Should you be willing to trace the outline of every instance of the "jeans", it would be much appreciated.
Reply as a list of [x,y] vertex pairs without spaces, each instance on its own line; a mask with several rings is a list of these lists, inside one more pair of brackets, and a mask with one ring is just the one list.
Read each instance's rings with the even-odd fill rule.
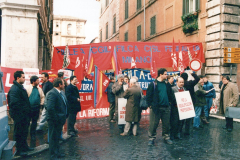
[[156,139],[156,130],[159,124],[160,118],[162,122],[162,135],[165,140],[170,139],[169,133],[170,131],[170,108],[168,107],[164,108],[159,108],[157,112],[155,113],[151,108],[150,111],[150,124],[148,133],[149,139],[149,140],[153,140]]
[[209,116],[210,109],[212,105],[213,101],[212,99],[214,98],[206,97],[206,101],[207,105],[204,106],[204,112],[207,119]]
[[195,111],[196,117],[195,115],[194,120],[193,127],[197,127],[197,129],[200,125],[200,116],[202,111],[202,107],[196,106],[195,107]]
[[75,131],[74,124],[75,126],[77,113],[69,113],[68,122],[67,120],[68,124],[68,133],[73,132]]

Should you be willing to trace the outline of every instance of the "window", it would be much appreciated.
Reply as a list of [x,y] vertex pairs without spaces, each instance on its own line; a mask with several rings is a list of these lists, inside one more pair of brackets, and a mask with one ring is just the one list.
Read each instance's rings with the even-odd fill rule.
[[128,41],[128,32],[125,32],[124,37],[124,41]]
[[106,8],[108,6],[109,2],[109,0],[106,0]]
[[200,8],[200,0],[183,0],[183,12],[182,10],[183,15],[190,13],[192,13],[199,10]]
[[156,33],[156,16],[153,16],[150,20],[150,25],[151,23],[150,28],[150,35],[152,35]]
[[54,34],[57,35],[58,35],[58,33]]
[[137,28],[137,41],[140,41],[141,39],[141,26],[140,24]]
[[116,33],[116,15],[114,15],[113,22],[113,34]]
[[137,0],[137,10],[141,9],[142,6],[141,1],[143,0]]
[[108,38],[108,22],[106,25],[106,41]]
[[72,24],[68,24],[67,27],[67,34],[70,35],[71,34],[71,30]]
[[59,27],[59,25],[60,24],[56,23],[56,27]]
[[125,0],[125,19],[129,18],[128,17],[128,0]]
[[102,42],[102,30],[100,30],[100,42]]

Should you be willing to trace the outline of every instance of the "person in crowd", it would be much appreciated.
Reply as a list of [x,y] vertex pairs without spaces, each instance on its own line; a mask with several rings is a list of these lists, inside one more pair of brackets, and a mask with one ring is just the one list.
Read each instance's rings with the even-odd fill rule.
[[78,131],[74,128],[74,126],[76,122],[76,117],[78,112],[81,111],[80,99],[79,92],[79,91],[76,85],[78,82],[78,80],[76,76],[71,76],[70,79],[70,83],[67,87],[65,93],[66,91],[66,95],[68,102],[69,106],[68,111],[69,115],[68,120],[68,135],[75,136],[77,136]]
[[[176,97],[172,103],[171,108],[170,122],[171,126],[170,132],[172,133],[170,135],[172,140],[175,139],[182,139],[182,138],[179,126],[181,126],[181,121],[179,119],[178,107],[177,106]],[[172,87],[172,88],[173,93],[182,92],[187,90],[183,87],[184,85],[184,79],[182,77],[178,77],[176,82],[176,86]]]
[[48,92],[46,99],[47,99],[47,106],[46,104],[47,112],[47,118],[49,129],[49,150],[51,159],[55,159],[66,156],[65,155],[65,154],[59,152],[59,143],[61,132],[62,132],[62,128],[66,121],[68,114],[67,110],[68,106],[67,100],[64,93],[62,91],[64,90],[65,84],[64,86],[64,82],[61,78],[58,78],[54,79],[53,84],[54,88]]
[[130,88],[129,88],[124,92],[123,97],[127,99],[126,109],[126,113],[125,118],[126,124],[124,130],[124,132],[119,135],[125,136],[126,135],[127,135],[131,127],[131,124],[134,123],[132,131],[134,136],[138,135],[137,134],[137,129],[138,123],[140,119],[139,120],[140,104],[141,96],[141,92],[140,88],[136,85],[136,79],[132,78],[130,81]]
[[127,74],[126,76],[125,74],[124,79],[125,84],[128,84],[129,86],[129,78]]
[[175,86],[174,81],[174,77],[172,75],[168,75],[167,79],[169,83],[171,86],[171,87]]
[[215,90],[213,84],[210,82],[208,80],[206,76],[206,75],[203,77],[204,83],[203,89],[206,91],[211,91],[209,92],[205,95],[206,99],[206,105],[204,106],[204,110],[205,116],[208,122],[209,122],[209,117],[210,109],[212,105],[214,100],[215,100],[216,96]]
[[[220,106],[219,110],[220,114],[225,114],[227,106],[228,107],[236,107],[238,103],[239,99],[238,86],[230,81],[230,78],[227,76],[223,76],[222,80],[223,84],[221,88],[220,97]],[[228,132],[232,132],[233,128],[233,118],[231,118],[225,117],[226,121],[226,125],[222,127],[224,128],[222,129],[227,129]]]
[[[143,95],[143,91],[138,82],[138,77],[136,76],[132,76],[132,78],[136,80],[137,83],[135,84],[140,90]],[[139,113],[139,120],[140,122],[141,118],[142,109],[140,108],[139,110],[141,111],[137,113]]]
[[[42,88],[45,98],[47,94],[53,87],[53,84],[49,81],[49,77],[48,73],[44,72],[42,74],[41,72],[41,77],[43,82],[42,84]],[[36,130],[39,132],[42,132],[43,131],[43,127],[44,127],[47,121],[47,116],[46,107],[44,104],[43,109],[41,115],[39,124],[38,125]]]
[[[115,96],[115,119],[118,123],[118,98],[123,98],[124,91],[123,88],[124,82],[124,78],[123,74],[119,74],[117,77],[117,82],[115,82],[112,86],[112,91]],[[123,129],[124,125],[118,125],[119,129],[120,129],[120,133],[122,133],[124,128]]]
[[65,87],[63,91],[65,92],[66,88],[68,85],[65,79],[64,78],[64,72],[58,72],[58,78],[61,78],[64,82]]
[[150,146],[154,145],[154,141],[156,138],[156,130],[158,126],[160,120],[161,118],[162,124],[162,135],[166,144],[172,144],[172,142],[169,135],[170,129],[170,104],[174,99],[172,91],[170,84],[166,82],[167,76],[167,70],[164,68],[162,68],[158,70],[158,78],[153,82],[149,84],[147,91],[146,100],[147,98],[147,103],[150,109],[150,124],[148,132],[149,140],[148,145]]
[[200,119],[201,114],[204,107],[207,103],[205,96],[208,92],[203,89],[204,81],[203,77],[200,76],[200,79],[198,84],[197,85],[197,89],[195,93],[195,98],[196,100],[194,108],[195,108],[195,114],[196,116],[194,117],[193,128],[197,130],[201,129],[204,127],[199,123],[201,122]]
[[107,88],[107,90],[108,102],[110,103],[109,110],[109,122],[115,123],[116,121],[114,120],[115,106],[115,96],[112,91],[112,87],[115,82],[115,77],[111,76],[110,78],[110,82]]
[[31,107],[30,104],[27,92],[26,91],[23,86],[23,84],[25,81],[25,76],[23,71],[16,71],[14,74],[14,79],[13,84],[10,89],[7,96],[9,108],[9,113],[14,122],[14,139],[16,142],[16,151],[17,149],[16,155],[22,156],[26,156],[27,155],[27,151],[31,151],[35,149],[29,147],[27,143],[28,129],[30,122]]
[[[189,72],[194,78],[194,80],[189,80],[188,82],[188,74],[184,72],[184,73],[181,74],[181,76],[184,80],[184,86],[189,92],[194,106],[196,101],[195,98],[194,86],[199,82],[200,79],[196,74],[191,71]],[[185,131],[184,135],[190,135],[190,127],[192,120],[192,118],[187,119],[183,120],[182,119],[182,123],[180,127],[180,131],[182,131],[183,126],[185,123]]]
[[27,88],[27,93],[28,95],[31,108],[30,120],[31,122],[30,132],[31,140],[36,140],[36,131],[37,123],[39,116],[41,106],[43,106],[44,102],[44,98],[45,98],[44,94],[42,90],[39,86],[39,79],[36,75],[30,77],[30,83],[31,83]]
[[220,77],[221,81],[219,83],[219,88],[220,90],[223,84],[222,80],[223,76],[222,73]]

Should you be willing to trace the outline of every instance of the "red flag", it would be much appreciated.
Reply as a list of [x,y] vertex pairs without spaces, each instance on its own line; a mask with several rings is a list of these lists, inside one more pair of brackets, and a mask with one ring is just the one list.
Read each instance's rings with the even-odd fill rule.
[[85,68],[84,64],[86,63],[86,59],[84,55],[81,57],[77,57],[75,66],[74,75],[77,77],[78,81],[77,85],[76,85],[79,90],[81,89],[81,83],[84,78],[84,74]]
[[172,61],[173,61],[172,65],[173,71],[177,71],[178,70],[177,67],[178,66],[177,63],[177,56],[175,52],[174,39],[173,37],[172,51],[171,56]]
[[150,71],[151,77],[156,79],[157,77],[157,70],[155,60],[152,55],[152,48],[151,50],[151,70]]
[[179,47],[178,60],[178,67],[181,75],[183,73],[185,68],[186,68],[186,65],[184,64],[183,57],[183,53],[181,49],[180,40],[179,41]]

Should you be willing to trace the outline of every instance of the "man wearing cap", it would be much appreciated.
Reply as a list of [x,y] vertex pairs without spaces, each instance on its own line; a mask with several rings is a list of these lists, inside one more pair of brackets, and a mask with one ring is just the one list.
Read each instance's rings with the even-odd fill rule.
[[[115,119],[118,123],[118,98],[123,98],[124,91],[123,87],[124,83],[123,79],[124,81],[124,76],[123,74],[119,74],[117,77],[117,82],[114,83],[112,87],[112,91],[115,96]],[[123,129],[124,125],[118,125],[119,129],[120,129],[120,133],[124,132],[123,131]]]

